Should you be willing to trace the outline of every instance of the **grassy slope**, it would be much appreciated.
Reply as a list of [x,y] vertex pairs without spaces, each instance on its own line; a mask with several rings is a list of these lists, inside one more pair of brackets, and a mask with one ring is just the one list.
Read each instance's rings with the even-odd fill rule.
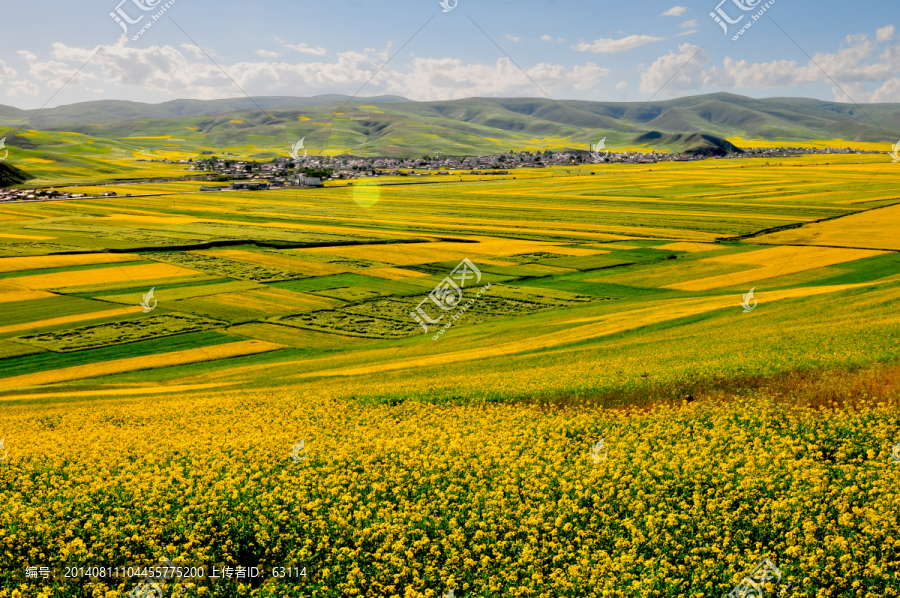
[[[303,136],[311,154],[376,156],[469,155],[521,150],[584,149],[606,136],[609,149],[684,150],[696,144],[696,133],[724,136],[744,145],[830,141],[828,145],[889,149],[871,142],[888,143],[900,136],[900,112],[895,105],[872,105],[866,110],[874,122],[851,106],[814,100],[786,98],[759,100],[721,93],[646,104],[622,103],[476,98],[444,102],[394,102],[363,99],[348,105],[340,116],[334,113],[343,103],[328,103],[329,97],[309,99],[264,98],[265,114],[241,100],[196,101],[149,105],[124,102],[86,103],[45,111],[28,125],[42,130],[23,131],[7,140],[13,164],[38,177],[36,184],[84,179],[142,178],[185,175],[182,167],[134,161],[139,158],[168,159],[195,157],[205,150],[246,159],[267,159],[286,154],[290,146]],[[11,128],[26,113],[7,108],[0,111],[0,123],[7,122]],[[636,142],[637,137],[652,131],[663,135],[658,141]]]

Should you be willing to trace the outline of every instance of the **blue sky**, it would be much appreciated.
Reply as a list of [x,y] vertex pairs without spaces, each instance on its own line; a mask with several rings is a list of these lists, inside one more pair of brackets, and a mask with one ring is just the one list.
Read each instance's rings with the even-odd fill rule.
[[[49,106],[101,99],[121,99],[153,103],[182,98],[207,99],[249,95],[307,96],[328,93],[354,94],[400,47],[405,46],[359,95],[395,94],[418,100],[438,100],[477,96],[536,97],[614,101],[641,101],[723,91],[755,97],[798,96],[861,102],[900,102],[900,13],[895,0],[870,0],[859,6],[836,0],[807,3],[775,0],[749,29],[732,39],[770,0],[644,0],[637,2],[562,0],[459,0],[454,9],[445,13],[437,0],[360,0],[239,2],[231,0],[124,0],[49,0],[38,4],[4,1],[4,33],[0,40],[0,103],[28,109],[41,106],[61,87]],[[126,36],[110,15],[117,7],[133,21]],[[718,7],[734,23],[726,35],[710,14]],[[100,51],[69,84],[63,85],[99,47]],[[140,31],[168,2],[172,3],[150,28]]]

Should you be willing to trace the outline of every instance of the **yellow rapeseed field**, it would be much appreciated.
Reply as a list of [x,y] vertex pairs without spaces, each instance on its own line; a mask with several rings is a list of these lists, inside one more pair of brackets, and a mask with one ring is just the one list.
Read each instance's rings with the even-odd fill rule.
[[109,220],[131,222],[142,224],[166,224],[170,225],[187,224],[195,223],[201,220],[188,216],[174,216],[152,215],[115,213],[103,217],[104,221]]
[[421,272],[399,268],[385,267],[381,268],[370,268],[362,270],[358,270],[359,273],[378,278],[389,280],[398,280],[406,278],[414,278],[427,277],[428,274]]
[[203,347],[172,352],[155,354],[151,357],[136,357],[113,360],[81,366],[75,366],[16,376],[0,379],[0,388],[17,388],[43,385],[147,369],[159,368],[221,359],[270,351],[282,348],[281,345],[258,340],[247,340],[207,347]]
[[[791,585],[786,596],[887,598],[900,596],[896,531],[900,526],[900,468],[891,463],[891,445],[896,442],[898,406],[864,398],[853,409],[800,409],[768,398],[658,406],[648,410],[544,409],[518,405],[437,406],[413,402],[392,406],[366,406],[322,393],[279,391],[212,392],[176,397],[162,390],[156,395],[101,401],[71,399],[60,405],[8,405],[0,415],[8,458],[0,467],[0,481],[5,489],[0,509],[0,561],[4,578],[0,598],[50,596],[120,598],[134,590],[138,581],[99,576],[80,586],[60,578],[42,583],[23,577],[26,566],[154,566],[167,557],[177,566],[254,566],[266,574],[254,584],[236,578],[167,584],[165,595],[233,597],[372,597],[439,598],[452,589],[460,597],[704,598],[725,595],[765,557],[777,563],[784,577],[766,588],[769,597]],[[277,567],[295,567],[307,576],[278,580],[270,573]]]
[[776,247],[769,249],[742,253],[719,257],[708,258],[703,262],[731,265],[738,264],[759,265],[766,264],[762,267],[743,271],[728,273],[667,285],[662,287],[687,291],[701,291],[757,282],[778,276],[783,276],[832,265],[844,263],[884,254],[884,252],[867,250],[811,247]]
[[819,267],[863,259],[883,254],[883,252],[863,250],[825,247],[805,247],[779,246],[707,258],[706,261],[727,264],[743,264],[770,267],[798,263],[806,266]]
[[900,250],[900,235],[896,234],[900,226],[900,206],[892,206],[844,217],[840,219],[807,225],[801,228],[768,234],[752,239],[753,242],[770,243],[784,243]]
[[704,252],[723,248],[723,246],[709,243],[676,242],[675,242],[659,246],[654,246],[653,249],[672,251],[678,251],[691,253],[700,252]]
[[[900,598],[900,468],[890,454],[900,440],[900,394],[881,394],[900,366],[884,366],[846,383],[841,376],[896,358],[900,332],[900,267],[893,256],[893,207],[776,233],[813,246],[760,246],[745,241],[770,226],[823,220],[889,201],[892,179],[870,179],[887,163],[815,165],[837,157],[808,156],[765,167],[762,160],[572,167],[577,176],[443,184],[199,194],[201,182],[149,184],[144,190],[168,196],[2,206],[30,223],[10,221],[9,234],[57,235],[51,244],[9,237],[3,255],[99,253],[0,258],[1,336],[53,325],[76,337],[82,320],[135,312],[150,286],[167,317],[203,316],[172,326],[155,318],[135,318],[111,347],[11,337],[0,340],[0,598],[136,598],[140,579],[113,579],[109,567],[154,566],[166,558],[187,567],[259,567],[265,577],[165,583],[164,598],[682,598],[725,597],[764,557],[779,563],[784,579],[764,589],[766,598]],[[433,288],[466,256],[481,268],[491,288],[440,336],[435,325],[424,335],[410,312],[423,302],[436,315]],[[101,250],[143,252],[185,251],[324,278],[272,276],[273,283],[246,282],[252,268],[209,262],[208,273]],[[98,567],[91,579],[66,580],[66,566]],[[776,278],[757,287],[753,312],[739,303],[754,281]],[[28,566],[55,569],[49,580],[26,578]],[[279,566],[295,571],[293,580],[272,577]],[[134,186],[93,187],[132,194]],[[641,173],[638,185],[620,173]]]
[[25,235],[10,233],[0,233],[0,238],[8,239],[21,240],[34,240],[38,241],[49,240],[56,238],[56,237],[43,236],[29,235]]
[[71,271],[18,277],[14,279],[15,283],[33,289],[44,289],[83,286],[126,281],[139,281],[172,277],[197,275],[199,272],[168,264],[158,263],[152,264],[114,267],[86,270]]
[[51,293],[27,289],[17,284],[7,281],[0,281],[0,303],[36,299],[55,296]]
[[480,237],[471,237],[469,242],[436,242],[417,244],[370,246],[329,247],[295,250],[298,255],[309,253],[321,253],[355,259],[376,259],[380,261],[397,265],[412,265],[438,261],[451,261],[473,255],[502,256],[542,252],[549,252],[575,256],[587,256],[607,253],[606,251],[565,246],[555,243],[511,239]]
[[94,253],[84,253],[86,254],[9,257],[0,258],[0,272],[14,272],[26,270],[77,266],[134,261],[140,259],[138,255],[126,254]]

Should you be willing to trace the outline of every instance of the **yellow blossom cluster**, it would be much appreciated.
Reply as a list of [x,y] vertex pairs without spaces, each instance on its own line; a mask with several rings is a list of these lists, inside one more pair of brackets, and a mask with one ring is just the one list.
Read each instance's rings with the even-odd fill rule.
[[[6,403],[0,413],[0,432],[9,456],[0,463],[0,598],[52,596],[114,598],[127,595],[141,580],[93,577],[74,582],[63,577],[67,567],[154,566],[167,557],[178,566],[257,566],[264,576],[252,581],[232,578],[166,583],[165,596],[368,597],[439,598],[454,589],[454,597],[705,597],[725,595],[766,557],[776,563],[784,576],[765,590],[772,597],[791,583],[784,597],[900,597],[900,468],[890,453],[900,438],[900,408],[864,399],[851,409],[810,409],[762,398],[720,402],[698,401],[643,410],[554,409],[504,404],[442,406],[409,401],[395,405],[371,405],[330,396],[281,389],[272,391],[61,401],[41,403]],[[26,568],[43,566],[56,571],[55,579],[27,579]],[[279,566],[307,573],[290,579],[271,576]],[[605,450],[591,452],[601,439]]]

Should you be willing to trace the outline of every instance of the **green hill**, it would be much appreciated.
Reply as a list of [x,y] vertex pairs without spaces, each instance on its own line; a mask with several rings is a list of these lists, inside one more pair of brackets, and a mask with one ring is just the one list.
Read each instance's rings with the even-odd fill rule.
[[243,158],[266,159],[285,153],[301,137],[310,155],[419,156],[424,154],[473,155],[513,150],[583,150],[605,137],[607,149],[643,146],[657,150],[713,154],[727,153],[737,150],[724,137],[802,142],[837,139],[864,142],[892,143],[900,138],[900,104],[870,104],[861,109],[853,105],[800,98],[753,99],[724,92],[648,103],[564,101],[530,98],[472,98],[452,101],[416,102],[393,96],[355,99],[334,95],[309,98],[269,97],[216,100],[179,100],[156,105],[116,101],[87,102],[45,110],[38,113],[0,106],[0,130],[17,128],[29,118],[28,130],[15,138],[24,156],[61,162],[101,158],[104,152],[128,159],[134,156],[167,157],[230,152]]
[[34,176],[5,162],[0,162],[0,187],[4,187],[17,185],[34,178]]
[[[339,104],[348,100],[348,96],[332,94],[312,97],[278,97],[235,98],[216,100],[176,100],[158,104],[149,104],[129,101],[109,100],[85,102],[41,110],[37,114],[31,110],[24,110],[0,105],[0,124],[20,124],[31,118],[26,126],[39,130],[71,130],[71,126],[130,121],[140,121],[191,117],[232,112],[280,107],[311,106],[325,104]],[[369,103],[394,103],[410,101],[398,96],[381,96],[364,99]]]

